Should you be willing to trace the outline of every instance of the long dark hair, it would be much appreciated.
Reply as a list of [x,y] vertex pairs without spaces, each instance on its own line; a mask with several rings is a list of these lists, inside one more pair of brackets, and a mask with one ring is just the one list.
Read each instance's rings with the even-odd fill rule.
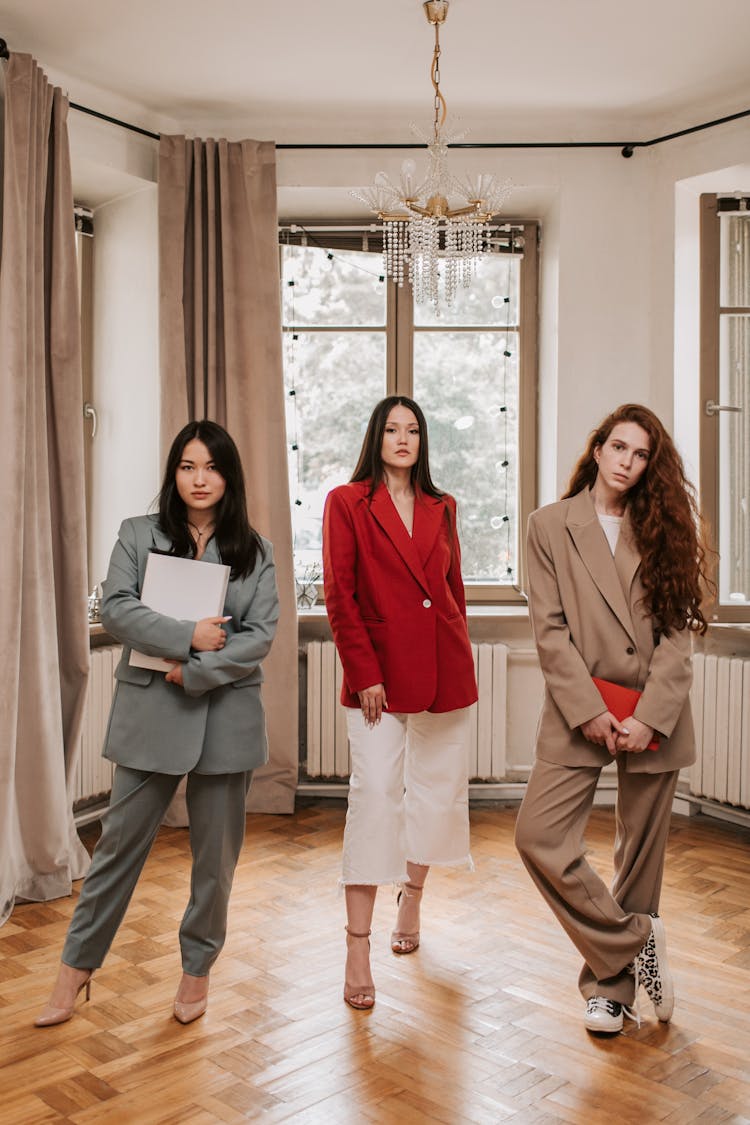
[[238,450],[232,438],[223,427],[211,420],[190,421],[174,438],[166,460],[162,484],[157,500],[160,527],[172,542],[171,553],[182,557],[195,557],[196,546],[188,526],[187,509],[177,490],[176,473],[186,446],[191,440],[199,440],[206,446],[217,470],[225,481],[225,491],[215,510],[215,525],[214,534],[222,561],[231,567],[231,578],[245,577],[252,572],[259,554],[263,556],[263,546],[259,535],[250,525],[247,514],[244,475]]
[[608,415],[590,435],[584,452],[575,467],[563,498],[571,497],[594,484],[599,469],[593,453],[608,440],[614,427],[620,423],[636,423],[650,436],[649,459],[645,471],[626,496],[634,537],[642,560],[641,580],[645,590],[644,604],[661,632],[688,627],[702,634],[706,633],[707,623],[701,608],[705,593],[713,587],[708,571],[708,551],[703,522],[697,505],[694,487],[686,478],[682,460],[670,436],[657,416],[646,407],[638,404],[624,404]]
[[385,398],[376,405],[370,417],[356,467],[350,482],[371,481],[370,496],[372,497],[384,477],[384,472],[381,453],[384,431],[389,414],[394,407],[402,406],[408,409],[414,414],[418,424],[420,441],[417,459],[411,470],[411,482],[414,489],[438,499],[445,494],[435,486],[432,480],[429,467],[427,423],[422,410],[415,401],[405,396],[393,395]]

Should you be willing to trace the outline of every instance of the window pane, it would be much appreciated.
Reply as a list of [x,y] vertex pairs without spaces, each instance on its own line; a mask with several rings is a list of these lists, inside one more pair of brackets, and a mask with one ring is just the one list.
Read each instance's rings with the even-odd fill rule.
[[429,429],[431,470],[436,484],[454,495],[458,500],[464,581],[511,584],[517,580],[518,540],[518,338],[516,333],[423,331],[414,334],[414,396],[425,412]]
[[464,326],[481,325],[502,327],[518,325],[520,256],[496,254],[479,262],[473,282],[469,288],[459,288],[452,306],[444,303],[438,313],[430,302],[414,305],[414,321],[416,326]]
[[[720,351],[720,404],[739,406],[742,412],[722,412],[719,417],[720,531],[720,603],[731,605],[750,605],[750,454],[750,316],[725,316],[721,318]],[[746,259],[746,271],[750,263],[750,259]]]
[[384,326],[386,317],[386,286],[382,271],[382,258],[380,254],[345,250],[329,250],[317,247],[283,246],[282,323],[289,326]]
[[368,420],[373,407],[385,395],[386,365],[386,332],[351,331],[347,332],[299,331],[296,340],[285,330],[285,383],[287,391],[287,434],[289,445],[289,475],[294,537],[295,565],[298,570],[309,565],[320,567],[323,504],[329,490],[349,479],[355,466]]
[[743,216],[724,214],[721,218],[721,267],[720,304],[725,307],[750,307],[750,213]]

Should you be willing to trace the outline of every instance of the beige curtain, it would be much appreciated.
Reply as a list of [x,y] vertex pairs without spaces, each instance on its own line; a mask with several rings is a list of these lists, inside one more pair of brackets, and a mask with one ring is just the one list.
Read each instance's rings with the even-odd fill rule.
[[75,832],[66,786],[78,748],[88,672],[89,648],[86,609],[86,553],[80,340],[72,193],[67,132],[67,102],[28,55],[11,54],[5,75],[2,238],[0,258],[0,474],[3,485],[3,532],[0,536],[0,631],[3,653],[0,681],[0,922],[7,918],[16,900],[42,901],[71,893],[71,881],[84,875],[89,859]]
[[282,614],[272,652],[264,664],[266,680],[263,691],[270,747],[270,764],[255,774],[248,807],[259,812],[293,812],[298,760],[297,631],[287,470],[280,320],[279,267],[276,202],[275,151],[272,142],[191,140],[178,136],[161,136],[159,180],[161,432],[163,452],[186,421],[206,416],[226,426],[238,444],[247,478],[251,522],[274,543]]

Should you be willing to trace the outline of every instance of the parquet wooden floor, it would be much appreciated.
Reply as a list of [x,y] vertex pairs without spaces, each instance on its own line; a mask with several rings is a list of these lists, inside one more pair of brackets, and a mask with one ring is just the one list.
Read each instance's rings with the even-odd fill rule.
[[[187,895],[188,841],[185,830],[162,830],[110,956],[95,978],[91,998],[66,1025],[37,1031],[30,1023],[49,992],[74,899],[18,907],[0,935],[0,1122],[22,1125],[50,1122],[83,1125],[204,1125],[248,1121],[318,1123],[585,1123],[745,1123],[750,1115],[750,832],[715,821],[674,817],[662,902],[678,999],[672,1024],[660,1025],[643,993],[643,1025],[614,1038],[591,1038],[582,1027],[576,952],[548,914],[517,858],[511,839],[516,809],[489,805],[472,809],[474,873],[434,870],[423,909],[422,946],[413,956],[393,956],[387,939],[396,911],[390,890],[379,893],[373,935],[373,969],[379,995],[372,1013],[355,1013],[342,1002],[344,904],[336,889],[344,808],[341,802],[304,800],[294,817],[251,816],[235,885],[227,946],[213,972],[209,1011],[203,1019],[182,1027],[169,1014],[180,969],[175,935]],[[599,870],[609,871],[613,814],[595,810],[587,837]]]

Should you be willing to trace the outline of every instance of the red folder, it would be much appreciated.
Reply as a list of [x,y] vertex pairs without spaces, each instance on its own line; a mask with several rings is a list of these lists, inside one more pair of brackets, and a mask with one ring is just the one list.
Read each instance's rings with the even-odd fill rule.
[[[592,677],[593,681],[600,693],[607,709],[620,723],[632,716],[642,693],[638,690],[625,687],[604,679]],[[659,735],[655,733],[652,741],[648,744],[647,749],[656,751],[659,747]]]

